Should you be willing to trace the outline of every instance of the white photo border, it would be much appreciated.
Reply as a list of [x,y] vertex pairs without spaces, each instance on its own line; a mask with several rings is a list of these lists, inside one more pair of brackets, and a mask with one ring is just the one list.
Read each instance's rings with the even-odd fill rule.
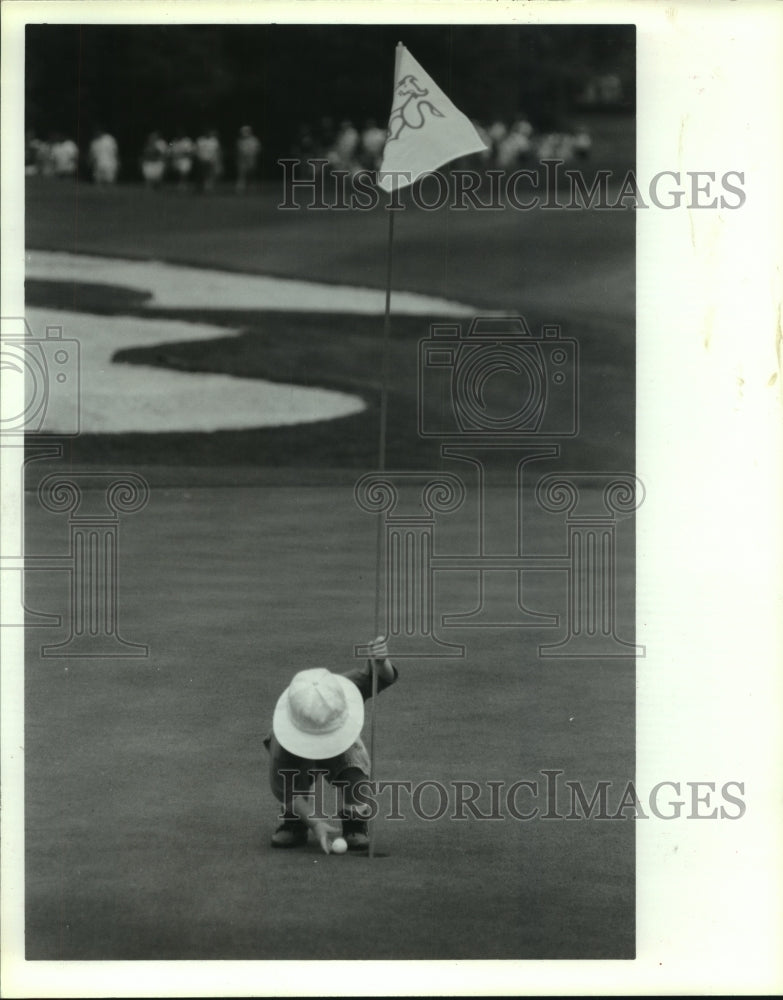
[[[647,490],[637,521],[637,639],[648,651],[637,664],[637,787],[650,788],[659,781],[743,781],[747,809],[740,821],[670,823],[652,818],[637,824],[637,957],[634,961],[374,962],[25,962],[24,957],[23,743],[22,629],[5,629],[2,637],[2,977],[6,997],[508,994],[512,995],[777,993],[783,989],[782,940],[781,705],[783,505],[781,436],[783,203],[780,180],[783,161],[783,8],[777,3],[661,2],[459,3],[246,3],[10,0],[2,5],[2,316],[23,313],[24,217],[22,162],[25,23],[249,23],[636,23],[637,33],[638,178],[641,186],[659,171],[741,171],[746,199],[736,210],[637,210],[637,471]],[[4,541],[19,527],[18,455],[2,455]]]

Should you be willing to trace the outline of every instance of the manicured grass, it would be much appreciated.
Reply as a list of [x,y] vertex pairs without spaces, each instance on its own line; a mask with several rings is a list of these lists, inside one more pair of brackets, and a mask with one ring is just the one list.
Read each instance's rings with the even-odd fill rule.
[[[120,565],[121,635],[150,646],[150,658],[138,660],[42,660],[39,646],[65,638],[62,629],[29,629],[26,688],[27,959],[280,959],[629,958],[634,950],[634,833],[631,821],[421,820],[402,793],[403,820],[377,822],[378,859],[324,857],[313,846],[286,854],[268,846],[277,810],[267,786],[264,737],[275,700],[295,670],[317,664],[340,670],[349,667],[353,642],[368,639],[372,610],[374,518],[358,510],[347,487],[159,488],[144,511],[122,519]],[[464,660],[400,660],[400,683],[379,698],[377,727],[379,779],[424,782],[538,780],[545,810],[543,769],[561,768],[559,812],[570,812],[565,780],[612,781],[613,803],[633,773],[634,670],[632,661],[540,661],[536,644],[554,638],[549,631],[462,629],[441,633],[467,646]],[[27,604],[40,610],[68,612],[65,573],[28,573]],[[38,551],[62,552],[68,544],[65,518],[44,513],[30,497],[28,516]],[[469,610],[476,600],[476,574],[458,576],[438,592],[438,612]],[[559,519],[530,512],[534,549],[563,550],[566,532]],[[535,607],[563,610],[562,574],[552,574],[532,592]],[[472,545],[473,529],[467,510],[448,530],[450,552]],[[626,634],[633,612],[623,596],[620,627]],[[625,596],[630,580],[625,562],[618,590]]]
[[[153,486],[149,507],[120,521],[120,619],[122,636],[151,647],[145,660],[42,659],[39,646],[65,638],[64,629],[29,629],[26,669],[26,926],[28,959],[632,958],[634,951],[634,829],[630,821],[422,821],[405,808],[405,821],[378,823],[379,859],[323,857],[312,848],[284,854],[267,846],[277,810],[266,787],[264,739],[275,699],[295,670],[318,663],[337,669],[349,666],[352,643],[370,638],[375,570],[375,520],[355,507],[351,484],[376,463],[380,321],[376,318],[258,311],[157,311],[227,328],[215,341],[122,352],[119,363],[159,364],[350,388],[368,400],[365,415],[304,427],[239,433],[84,436],[66,443],[60,469],[88,465],[142,472]],[[632,469],[634,418],[634,220],[631,212],[407,212],[398,219],[394,286],[524,314],[532,328],[556,322],[581,344],[582,432],[553,463],[536,463],[536,471]],[[520,629],[453,629],[447,638],[466,644],[465,660],[403,660],[400,683],[379,701],[378,777],[413,781],[541,779],[541,769],[563,768],[565,778],[624,786],[634,767],[634,661],[540,661],[536,648],[552,634]],[[129,187],[107,191],[32,180],[27,189],[28,247],[138,257],[382,288],[386,221],[382,213],[279,212],[274,188],[244,199],[225,193],[203,199]],[[388,465],[468,472],[416,435],[416,347],[434,317],[394,318]],[[129,290],[30,282],[28,302],[71,310],[146,315],[153,312]],[[62,555],[69,545],[66,518],[45,513],[28,493],[27,551]],[[28,572],[27,605],[39,611],[68,613],[68,579],[63,572]],[[479,600],[477,575],[437,573],[437,613],[468,611]],[[476,552],[475,495],[462,511],[439,520],[437,537],[459,552]],[[524,526],[530,551],[565,551],[563,519],[532,510]],[[528,601],[538,610],[565,612],[564,574],[531,574]],[[631,639],[633,613],[632,537],[625,533],[618,577],[621,634]],[[41,462],[41,475],[59,463]]]
[[[69,462],[119,461],[137,464],[238,465],[373,468],[377,462],[382,353],[381,318],[373,316],[238,310],[166,310],[151,308],[125,290],[33,280],[26,291],[29,305],[97,313],[113,313],[183,319],[226,327],[226,336],[214,340],[165,344],[119,351],[116,362],[160,366],[181,370],[212,372],[336,389],[360,395],[369,407],[362,413],[341,419],[273,429],[167,434],[83,435],[67,444]],[[587,320],[564,325],[561,334],[579,344],[579,437],[561,442],[570,468],[627,470],[633,468],[633,380],[628,373],[634,345],[607,334],[606,325]],[[443,316],[394,316],[391,335],[387,452],[389,464],[401,468],[438,467],[441,439],[419,435],[420,417],[428,430],[454,429],[452,389],[430,368],[419,384],[419,342],[430,339],[430,326]],[[520,393],[529,391],[519,378],[494,380],[493,411],[504,415],[518,410]],[[547,313],[525,314],[534,333],[546,322]],[[549,409],[566,406],[550,396]]]
[[[409,204],[397,220],[393,288],[439,295],[489,309],[523,314],[534,332],[553,322],[580,344],[580,438],[565,443],[563,455],[572,469],[631,469],[634,462],[634,217],[631,211],[421,211]],[[272,184],[246,199],[224,192],[208,197],[127,187],[105,190],[82,184],[60,184],[34,178],[28,181],[26,222],[28,247],[175,261],[234,270],[375,287],[384,287],[386,219],[384,211],[278,211],[282,193]],[[349,389],[365,397],[369,410],[358,417],[301,427],[212,434],[83,436],[66,444],[68,462],[125,462],[134,464],[347,466],[364,469],[377,464],[381,318],[268,312],[261,310],[166,310],[156,314],[214,323],[242,333],[240,337],[126,352],[121,361],[241,374]],[[389,462],[400,467],[430,465],[437,450],[416,434],[417,341],[427,337],[432,317],[408,318],[394,315],[392,329],[392,373],[388,436]],[[99,313],[148,314],[142,299],[127,290],[30,281],[28,304]],[[512,380],[505,388],[512,411],[517,386]]]
[[[266,185],[260,192],[241,199],[225,191],[206,198],[169,191],[150,192],[131,186],[105,190],[86,184],[56,184],[32,177],[27,189],[26,246],[140,259],[157,259],[248,272],[375,287],[385,287],[387,219],[382,207],[372,211],[278,211],[284,193],[275,185]],[[628,322],[633,318],[634,211],[499,210],[418,210],[409,199],[395,226],[394,287],[470,302],[481,308],[526,312],[546,306],[548,323],[579,317]]]

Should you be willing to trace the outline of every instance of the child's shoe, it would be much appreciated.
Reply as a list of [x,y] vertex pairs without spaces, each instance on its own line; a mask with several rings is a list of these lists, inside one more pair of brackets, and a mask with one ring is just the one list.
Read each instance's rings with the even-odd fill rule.
[[360,850],[369,848],[369,839],[367,829],[367,822],[363,820],[351,819],[342,819],[342,833],[349,850]]
[[305,823],[300,818],[284,819],[271,838],[271,845],[276,848],[291,848],[303,846],[307,842],[308,836],[308,829]]

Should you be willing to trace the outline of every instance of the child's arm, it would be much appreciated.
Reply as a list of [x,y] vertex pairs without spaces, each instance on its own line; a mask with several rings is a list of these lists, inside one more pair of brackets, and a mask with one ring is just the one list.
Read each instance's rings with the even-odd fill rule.
[[312,814],[312,804],[309,796],[294,796],[292,802],[292,810],[314,833],[322,848],[325,853],[330,853],[330,844],[329,835],[339,834],[339,829],[322,819],[316,819]]

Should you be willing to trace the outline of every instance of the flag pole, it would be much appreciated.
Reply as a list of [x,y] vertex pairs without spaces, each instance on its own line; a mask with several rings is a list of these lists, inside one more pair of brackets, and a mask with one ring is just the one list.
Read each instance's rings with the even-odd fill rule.
[[[390,360],[390,336],[391,316],[390,309],[393,254],[394,210],[388,209],[388,221],[386,287],[382,356],[378,457],[378,471],[384,471],[386,462],[386,446],[388,403],[388,387]],[[376,547],[375,629],[375,634],[378,635],[381,623],[382,553],[384,518],[380,513],[377,522]]]
[[[389,373],[390,363],[391,291],[393,258],[394,210],[387,205],[388,219],[387,260],[382,356],[378,459],[379,472],[385,471]],[[376,528],[375,628],[375,636],[380,635],[381,619],[381,604],[384,528],[384,515],[379,511]],[[372,658],[371,665],[370,757],[370,783],[374,782],[376,755],[376,705],[378,689],[378,674],[376,661]],[[399,67],[403,47],[402,42],[398,42],[395,53],[394,87],[397,83]],[[369,857],[374,859],[374,825],[370,824],[368,829],[369,843]]]
[[[387,255],[386,293],[383,335],[383,348],[378,458],[378,468],[381,472],[385,470],[386,450],[386,433],[388,402],[388,382],[390,362],[390,310],[393,249],[394,211],[388,208],[389,221],[388,230]],[[381,603],[384,531],[384,515],[380,511],[377,517],[376,540],[375,617],[375,635],[379,636],[381,625]],[[376,705],[378,689],[378,672],[376,660],[371,660],[372,685],[370,723],[370,783],[374,782],[376,754]],[[373,824],[369,824],[369,857],[374,858],[374,831]]]

